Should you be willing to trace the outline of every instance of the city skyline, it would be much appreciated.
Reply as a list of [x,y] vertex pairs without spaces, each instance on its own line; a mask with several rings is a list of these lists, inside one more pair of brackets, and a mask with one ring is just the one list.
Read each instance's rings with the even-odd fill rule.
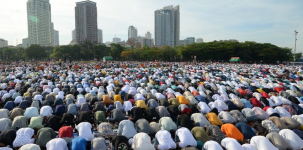
[[[303,10],[299,7],[303,5],[303,1],[298,0],[290,1],[278,1],[270,0],[265,2],[260,0],[253,1],[227,0],[223,2],[216,2],[204,0],[198,1],[192,1],[170,0],[163,2],[158,0],[142,2],[137,0],[132,0],[128,2],[123,2],[116,0],[109,2],[97,2],[98,12],[98,28],[103,30],[103,42],[111,41],[115,35],[123,40],[127,40],[128,35],[127,30],[130,25],[134,26],[139,30],[138,35],[143,36],[148,31],[154,34],[154,11],[160,8],[171,5],[180,5],[180,39],[185,39],[188,37],[202,38],[206,42],[217,40],[236,39],[241,42],[248,41],[254,41],[262,43],[271,43],[283,47],[294,48],[294,30],[298,31],[297,51],[303,51],[303,26],[302,22]],[[0,38],[8,40],[9,45],[16,45],[16,40],[20,44],[23,38],[27,38],[26,5],[27,0],[20,0],[16,3],[9,0],[0,0],[0,23]],[[56,0],[50,0],[52,7],[52,21],[55,25],[55,29],[60,32],[60,44],[65,45],[69,44],[71,40],[71,32],[74,28],[74,7],[77,1],[75,0],[64,1]]]

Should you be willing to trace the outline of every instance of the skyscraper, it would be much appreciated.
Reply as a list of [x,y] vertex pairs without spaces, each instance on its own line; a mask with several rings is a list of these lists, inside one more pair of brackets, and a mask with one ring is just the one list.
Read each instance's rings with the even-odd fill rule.
[[138,32],[137,33],[137,28],[136,28],[133,26],[129,26],[128,33],[128,39],[132,38],[136,40],[137,40],[137,36]]
[[76,40],[76,31],[75,28],[72,32],[72,40]]
[[53,46],[59,46],[59,31],[55,30],[52,32],[54,33],[53,38]]
[[147,39],[151,39],[152,37],[151,33],[148,31],[145,35],[146,40]]
[[103,43],[103,33],[101,29],[98,29],[98,43],[101,44]]
[[51,6],[49,2],[49,0],[28,0],[27,5],[27,10],[28,30],[28,43],[29,45],[34,44],[38,44],[42,46],[52,46],[53,44],[53,25],[51,19]]
[[76,3],[75,12],[75,22],[76,38],[76,42],[78,43],[82,43],[86,41],[92,42],[93,43],[97,43],[98,41],[98,35],[97,16],[97,8],[96,3],[89,0],[85,1],[79,2]]
[[3,39],[0,39],[0,48],[5,47],[9,46],[8,45],[8,41]]
[[28,38],[24,38],[23,40],[22,38],[22,46],[23,48],[27,48],[29,46],[28,43]]
[[179,6],[174,7],[172,6],[167,6],[162,9],[158,10],[155,11],[155,45],[160,46],[168,45],[169,46],[173,47],[179,45],[180,31],[180,15]]

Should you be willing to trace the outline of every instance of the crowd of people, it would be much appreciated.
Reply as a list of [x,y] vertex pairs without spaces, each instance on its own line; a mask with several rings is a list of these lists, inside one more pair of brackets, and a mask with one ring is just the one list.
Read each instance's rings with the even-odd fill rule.
[[16,62],[0,65],[0,83],[0,150],[18,149],[23,150],[122,150],[130,149],[139,150],[171,150],[175,149],[192,150],[303,150],[303,66],[281,65],[250,64],[208,63],[164,62],[70,62],[58,63],[51,61],[49,62]]

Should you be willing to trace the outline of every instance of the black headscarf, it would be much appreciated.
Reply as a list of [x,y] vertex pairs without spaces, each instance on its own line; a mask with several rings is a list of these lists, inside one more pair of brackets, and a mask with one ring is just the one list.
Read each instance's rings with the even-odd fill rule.
[[6,129],[8,130],[4,130],[0,135],[0,142],[6,145],[6,146],[8,145],[12,147],[14,141],[16,137],[16,131],[11,129]]

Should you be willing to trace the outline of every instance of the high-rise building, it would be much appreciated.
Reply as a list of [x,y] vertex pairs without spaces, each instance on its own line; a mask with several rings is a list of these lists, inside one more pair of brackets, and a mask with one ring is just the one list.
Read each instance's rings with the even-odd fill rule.
[[8,41],[3,39],[0,39],[0,48],[3,47],[7,47],[8,45]]
[[29,46],[28,42],[28,38],[24,38],[23,40],[22,38],[22,47],[25,48]]
[[138,32],[137,33],[137,28],[136,28],[133,26],[129,26],[128,31],[128,39],[132,38],[136,40],[137,40],[137,36]]
[[27,10],[28,30],[28,43],[29,45],[34,44],[38,44],[42,46],[52,46],[53,44],[53,27],[54,29],[51,19],[51,6],[49,2],[49,0],[28,0],[27,5]]
[[195,38],[193,37],[189,37],[183,40],[180,40],[179,43],[179,45],[183,45],[184,46],[195,43]]
[[187,40],[187,45],[195,43],[195,37],[189,37],[185,40]]
[[86,1],[78,2],[76,3],[75,12],[75,22],[76,38],[76,42],[78,43],[82,43],[86,41],[92,42],[93,43],[97,43],[98,41],[98,35],[97,16],[97,7],[95,2],[88,0]]
[[121,38],[119,38],[115,37],[114,39],[113,37],[113,42],[111,42],[116,44],[120,42],[121,42]]
[[150,32],[149,31],[145,34],[145,38],[148,39],[152,39],[152,36]]
[[197,38],[196,41],[196,43],[203,43],[203,39],[201,38]]
[[174,7],[172,6],[167,6],[162,9],[158,10],[155,11],[155,45],[158,46],[163,46],[165,45],[173,47],[179,45],[180,31],[180,15],[179,6]]
[[76,31],[75,28],[72,32],[72,40],[76,40]]
[[142,42],[141,46],[144,47],[145,46],[152,47],[152,39],[150,39],[144,38],[142,41]]
[[137,42],[141,43],[142,46],[143,43],[143,39],[144,41],[145,37],[139,36],[137,38]]
[[54,38],[53,41],[53,46],[59,46],[59,31],[55,30],[52,32],[54,33],[53,38]]
[[98,29],[98,43],[101,44],[103,43],[103,33],[101,29]]

